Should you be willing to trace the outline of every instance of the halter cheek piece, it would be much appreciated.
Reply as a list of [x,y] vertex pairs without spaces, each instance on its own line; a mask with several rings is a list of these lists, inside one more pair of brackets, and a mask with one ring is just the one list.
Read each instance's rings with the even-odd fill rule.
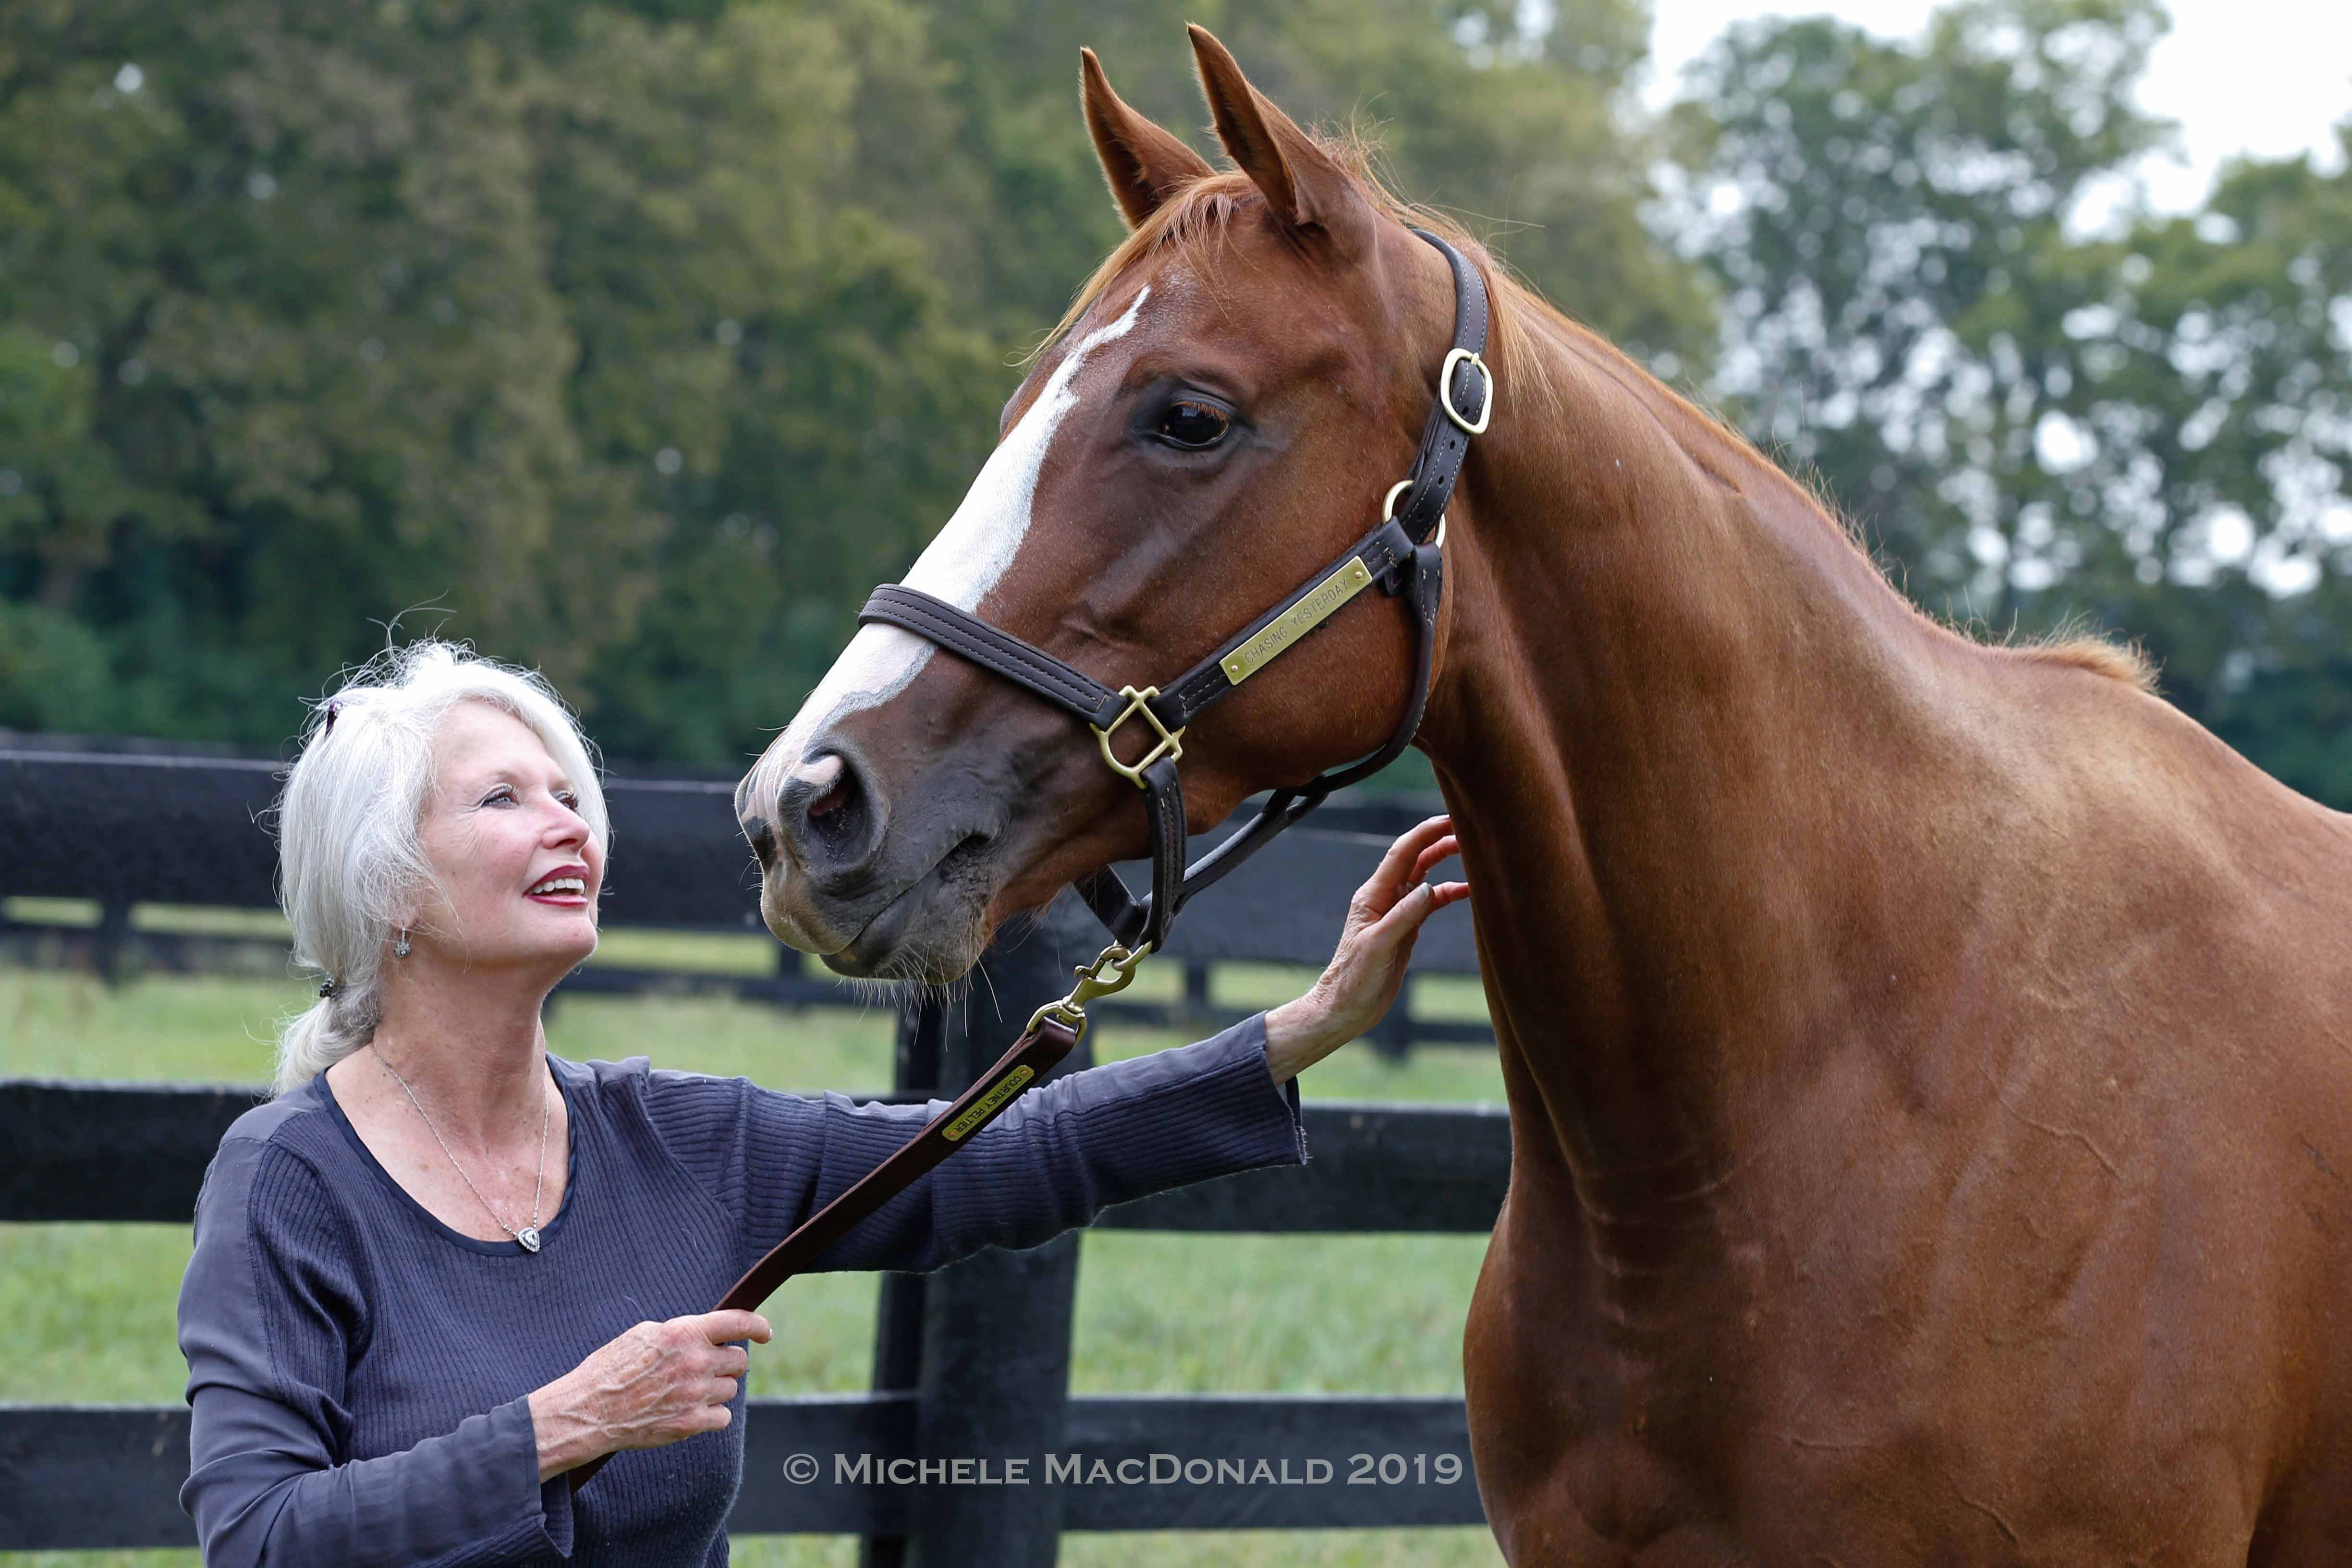
[[[1152,892],[1138,900],[1108,867],[1076,884],[1114,940],[1070,996],[1040,1010],[1082,1028],[1084,1001],[1123,987],[1142,957],[1162,946],[1173,919],[1189,899],[1224,876],[1340,789],[1369,777],[1394,760],[1412,740],[1426,706],[1442,587],[1445,510],[1473,437],[1486,431],[1493,412],[1495,386],[1482,356],[1489,328],[1489,303],[1482,276],[1450,244],[1432,232],[1412,231],[1446,257],[1455,287],[1454,329],[1412,474],[1389,490],[1381,522],[1344,554],[1169,685],[1111,689],[1045,651],[929,594],[896,584],[876,588],[858,618],[909,631],[1075,715],[1092,728],[1106,764],[1142,790],[1151,830]],[[1390,739],[1370,757],[1295,789],[1276,789],[1254,818],[1192,867],[1185,866],[1186,817],[1178,766],[1189,726],[1362,591],[1372,586],[1405,601],[1415,632],[1414,671],[1408,708]],[[1112,747],[1115,735],[1129,724],[1139,725],[1150,745],[1137,763],[1121,763]]]
[[[1071,712],[1092,727],[1106,763],[1144,792],[1152,834],[1153,892],[1139,901],[1108,869],[1080,882],[1080,891],[1115,939],[1066,996],[1039,1009],[1014,1046],[906,1145],[793,1230],[741,1276],[715,1310],[754,1310],[787,1279],[816,1263],[833,1245],[984,1127],[1074,1048],[1086,1023],[1086,1003],[1125,988],[1189,897],[1220,879],[1338,789],[1369,776],[1394,759],[1413,738],[1426,705],[1441,591],[1444,513],[1471,438],[1487,428],[1496,390],[1482,357],[1490,318],[1483,277],[1442,237],[1413,230],[1448,259],[1456,288],[1454,335],[1412,475],[1389,491],[1380,525],[1339,559],[1168,687],[1110,689],[1041,650],[929,595],[895,584],[877,588],[859,617],[907,629]],[[1415,673],[1407,713],[1386,744],[1370,757],[1295,789],[1276,790],[1253,820],[1187,870],[1184,803],[1177,767],[1187,726],[1359,594],[1374,584],[1409,606],[1416,633]],[[1111,738],[1128,723],[1142,724],[1153,743],[1134,765],[1118,761]],[[610,1456],[598,1456],[570,1472],[576,1494]]]

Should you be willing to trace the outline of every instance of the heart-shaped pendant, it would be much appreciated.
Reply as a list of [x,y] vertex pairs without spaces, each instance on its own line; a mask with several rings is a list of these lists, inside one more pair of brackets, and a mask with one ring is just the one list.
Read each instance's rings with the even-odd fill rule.
[[517,1239],[528,1251],[535,1254],[540,1250],[541,1245],[539,1232],[535,1227],[527,1227],[517,1233]]

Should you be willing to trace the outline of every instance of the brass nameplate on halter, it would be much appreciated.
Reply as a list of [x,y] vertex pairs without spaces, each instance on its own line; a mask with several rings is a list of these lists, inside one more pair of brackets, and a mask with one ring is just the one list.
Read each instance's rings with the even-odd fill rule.
[[1029,1065],[1024,1064],[1013,1069],[1005,1079],[942,1130],[942,1135],[949,1143],[959,1141],[985,1121],[1025,1085],[1034,1074]]
[[1237,686],[1313,629],[1374,581],[1361,558],[1351,558],[1304,597],[1219,663],[1231,685]]

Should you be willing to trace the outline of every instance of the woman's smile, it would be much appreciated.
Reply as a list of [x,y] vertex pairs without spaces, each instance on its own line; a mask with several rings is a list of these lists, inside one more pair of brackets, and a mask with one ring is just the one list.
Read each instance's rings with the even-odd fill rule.
[[[559,977],[594,951],[604,849],[580,811],[580,788],[530,728],[512,714],[484,702],[461,701],[453,706],[433,737],[437,784],[419,824],[420,839],[436,873],[415,923],[418,951],[472,968],[512,965]],[[513,912],[512,899],[560,913],[562,919],[549,924]]]
[[561,908],[585,909],[590,904],[590,870],[586,865],[572,863],[559,867],[533,883],[523,895],[532,902]]

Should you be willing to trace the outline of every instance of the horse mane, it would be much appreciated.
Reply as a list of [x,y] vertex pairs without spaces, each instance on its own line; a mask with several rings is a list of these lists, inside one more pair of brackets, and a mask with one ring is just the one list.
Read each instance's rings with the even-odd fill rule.
[[[1718,455],[1780,481],[1924,623],[1992,654],[2094,674],[2153,695],[2157,689],[2155,667],[2140,647],[2069,627],[2025,641],[1990,642],[1974,623],[1960,626],[1931,615],[1888,580],[1856,523],[1824,493],[1818,480],[1791,477],[1727,419],[1669,386],[1599,332],[1575,320],[1518,277],[1479,240],[1449,214],[1401,197],[1374,171],[1376,150],[1367,138],[1351,133],[1314,135],[1317,145],[1349,172],[1375,210],[1397,222],[1439,234],[1480,268],[1494,301],[1492,357],[1517,396],[1556,419],[1563,413],[1562,393],[1550,359],[1535,349],[1537,332],[1547,328],[1570,350],[1622,383],[1670,423],[1683,424],[1722,448]],[[1264,200],[1246,173],[1230,168],[1200,177],[1174,192],[1106,256],[1079,287],[1064,314],[1028,357],[1034,358],[1066,337],[1112,284],[1145,257],[1165,255],[1202,271],[1213,266],[1243,212]]]

